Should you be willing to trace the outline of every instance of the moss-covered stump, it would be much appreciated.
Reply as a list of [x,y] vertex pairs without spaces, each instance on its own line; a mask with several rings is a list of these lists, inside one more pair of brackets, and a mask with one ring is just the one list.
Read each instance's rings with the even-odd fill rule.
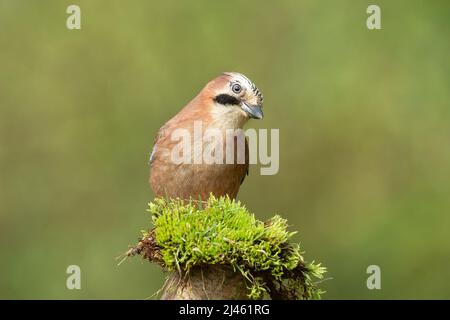
[[211,196],[207,202],[157,199],[150,203],[148,211],[151,213],[154,226],[150,231],[144,231],[138,244],[127,252],[128,256],[140,255],[151,262],[161,265],[169,274],[163,289],[162,299],[319,299],[322,292],[316,285],[315,280],[322,279],[325,269],[318,264],[305,262],[298,244],[289,243],[289,239],[296,233],[287,231],[287,221],[277,215],[265,222],[258,221],[240,202],[225,197],[217,198]]

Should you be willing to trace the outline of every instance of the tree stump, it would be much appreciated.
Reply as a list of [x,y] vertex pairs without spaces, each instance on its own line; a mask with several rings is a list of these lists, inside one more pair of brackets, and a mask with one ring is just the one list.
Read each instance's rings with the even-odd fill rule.
[[168,277],[163,289],[162,300],[232,300],[237,299],[241,300],[248,299],[247,294],[247,289],[244,277],[240,274],[233,271],[232,268],[224,266],[205,266],[193,268],[188,274],[182,272],[172,272]]

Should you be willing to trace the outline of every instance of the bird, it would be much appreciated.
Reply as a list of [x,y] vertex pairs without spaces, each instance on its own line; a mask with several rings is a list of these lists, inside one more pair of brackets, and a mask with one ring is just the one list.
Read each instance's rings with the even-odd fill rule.
[[[249,152],[247,140],[244,136],[245,150],[245,161],[237,161],[238,136],[234,137],[234,157],[232,163],[225,161],[227,147],[233,146],[225,140],[227,130],[242,130],[249,119],[263,119],[263,95],[254,83],[241,73],[233,72],[224,72],[206,84],[204,88],[183,108],[160,128],[156,136],[150,158],[150,171],[149,182],[152,190],[156,197],[187,200],[193,199],[202,201],[206,201],[211,194],[216,197],[227,196],[231,199],[235,199],[249,169]],[[179,142],[173,139],[174,133],[182,129],[186,132],[194,135],[193,142],[194,152],[186,158],[192,161],[199,146],[204,149],[209,142],[202,137],[199,142],[199,136],[195,137],[194,130],[196,123],[201,123],[203,131],[214,129],[222,135],[222,139],[216,139],[223,144],[223,163],[211,163],[191,161],[180,163],[173,163],[173,153]]]

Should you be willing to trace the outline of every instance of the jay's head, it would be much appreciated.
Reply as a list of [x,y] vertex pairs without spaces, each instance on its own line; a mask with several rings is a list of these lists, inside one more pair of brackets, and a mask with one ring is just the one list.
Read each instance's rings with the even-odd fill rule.
[[226,72],[208,83],[205,89],[207,93],[207,99],[212,99],[211,112],[216,121],[231,123],[239,127],[251,118],[254,119],[263,119],[263,113],[262,108],[263,100],[263,96],[255,84],[242,74],[231,72]]

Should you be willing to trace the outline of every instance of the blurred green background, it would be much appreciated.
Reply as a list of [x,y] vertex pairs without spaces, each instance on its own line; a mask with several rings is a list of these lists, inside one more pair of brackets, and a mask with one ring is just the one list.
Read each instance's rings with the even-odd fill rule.
[[[209,81],[223,71],[243,72],[258,85],[265,97],[265,120],[248,123],[255,128],[280,128],[280,172],[273,176],[260,176],[258,166],[253,166],[238,196],[261,220],[280,212],[297,231],[308,258],[320,261],[329,268],[328,279],[322,285],[327,299],[362,298],[450,298],[450,62],[449,57],[450,3],[446,1],[234,1],[121,1],[117,0],[37,1],[0,0],[0,298],[125,298],[142,299],[150,296],[163,285],[163,275],[159,268],[133,257],[118,267],[115,258],[136,242],[140,229],[149,228],[150,220],[144,209],[153,196],[148,185],[148,157],[156,131]],[[366,28],[366,6],[376,2],[382,9],[382,30],[372,32]],[[81,266],[82,290],[66,290],[66,267],[72,263]],[[76,3],[81,7],[82,30],[66,29],[66,6]],[[366,267],[372,264],[381,266],[382,290],[366,289]]]

